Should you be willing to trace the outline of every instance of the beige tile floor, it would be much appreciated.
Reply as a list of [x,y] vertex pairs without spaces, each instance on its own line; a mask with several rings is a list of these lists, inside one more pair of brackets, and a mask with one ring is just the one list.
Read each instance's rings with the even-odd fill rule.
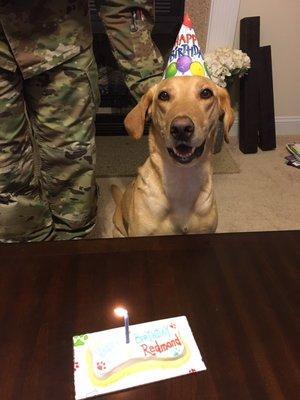
[[[300,142],[300,135],[298,136],[278,136],[277,141],[277,149],[272,151],[264,152],[260,150],[255,154],[246,155],[240,152],[236,138],[231,139],[229,150],[242,171],[238,174],[220,174],[214,175],[214,183],[219,213],[219,221],[217,232],[238,232],[300,229],[300,170],[286,165],[283,157],[288,154],[284,146],[288,142],[293,141]],[[112,217],[114,206],[109,189],[111,184],[125,185],[133,178],[99,178],[98,182],[101,192],[99,203],[98,223],[91,237],[111,237],[112,231]]]

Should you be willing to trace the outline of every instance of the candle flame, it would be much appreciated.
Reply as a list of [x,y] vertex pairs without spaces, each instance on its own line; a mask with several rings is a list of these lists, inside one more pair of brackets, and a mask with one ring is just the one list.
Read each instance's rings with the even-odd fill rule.
[[118,307],[114,309],[114,313],[119,317],[126,317],[128,314],[127,310],[121,307]]

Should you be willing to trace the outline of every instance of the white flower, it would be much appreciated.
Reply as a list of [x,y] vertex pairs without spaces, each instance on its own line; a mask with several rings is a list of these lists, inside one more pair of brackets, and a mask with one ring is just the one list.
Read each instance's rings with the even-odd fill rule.
[[218,48],[213,52],[205,54],[205,57],[204,57],[207,68],[212,80],[219,85],[223,87],[227,86],[226,78],[235,76],[242,77],[247,71],[250,67],[250,59],[247,54],[238,49],[224,48]]

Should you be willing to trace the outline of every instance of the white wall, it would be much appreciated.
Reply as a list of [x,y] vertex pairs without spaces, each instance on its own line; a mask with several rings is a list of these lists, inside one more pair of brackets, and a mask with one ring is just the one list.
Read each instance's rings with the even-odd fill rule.
[[[300,0],[240,0],[240,6],[237,27],[235,37],[235,47],[239,47],[239,22],[241,18],[253,16],[260,16],[261,25],[260,34],[260,45],[272,45],[273,78],[275,105],[275,112],[279,133],[300,133]],[[286,132],[280,132],[286,130]]]

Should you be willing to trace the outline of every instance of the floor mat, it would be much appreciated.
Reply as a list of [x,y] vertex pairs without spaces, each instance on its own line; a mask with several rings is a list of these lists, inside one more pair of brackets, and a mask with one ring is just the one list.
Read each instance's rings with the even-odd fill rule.
[[[97,136],[96,139],[97,152],[96,173],[96,177],[128,177],[136,175],[137,168],[143,164],[149,154],[148,147],[148,137],[144,136],[138,141],[134,140],[129,137],[117,136]],[[240,172],[239,167],[232,157],[226,145],[224,144],[221,151],[213,156],[213,169],[215,174],[232,174]]]

